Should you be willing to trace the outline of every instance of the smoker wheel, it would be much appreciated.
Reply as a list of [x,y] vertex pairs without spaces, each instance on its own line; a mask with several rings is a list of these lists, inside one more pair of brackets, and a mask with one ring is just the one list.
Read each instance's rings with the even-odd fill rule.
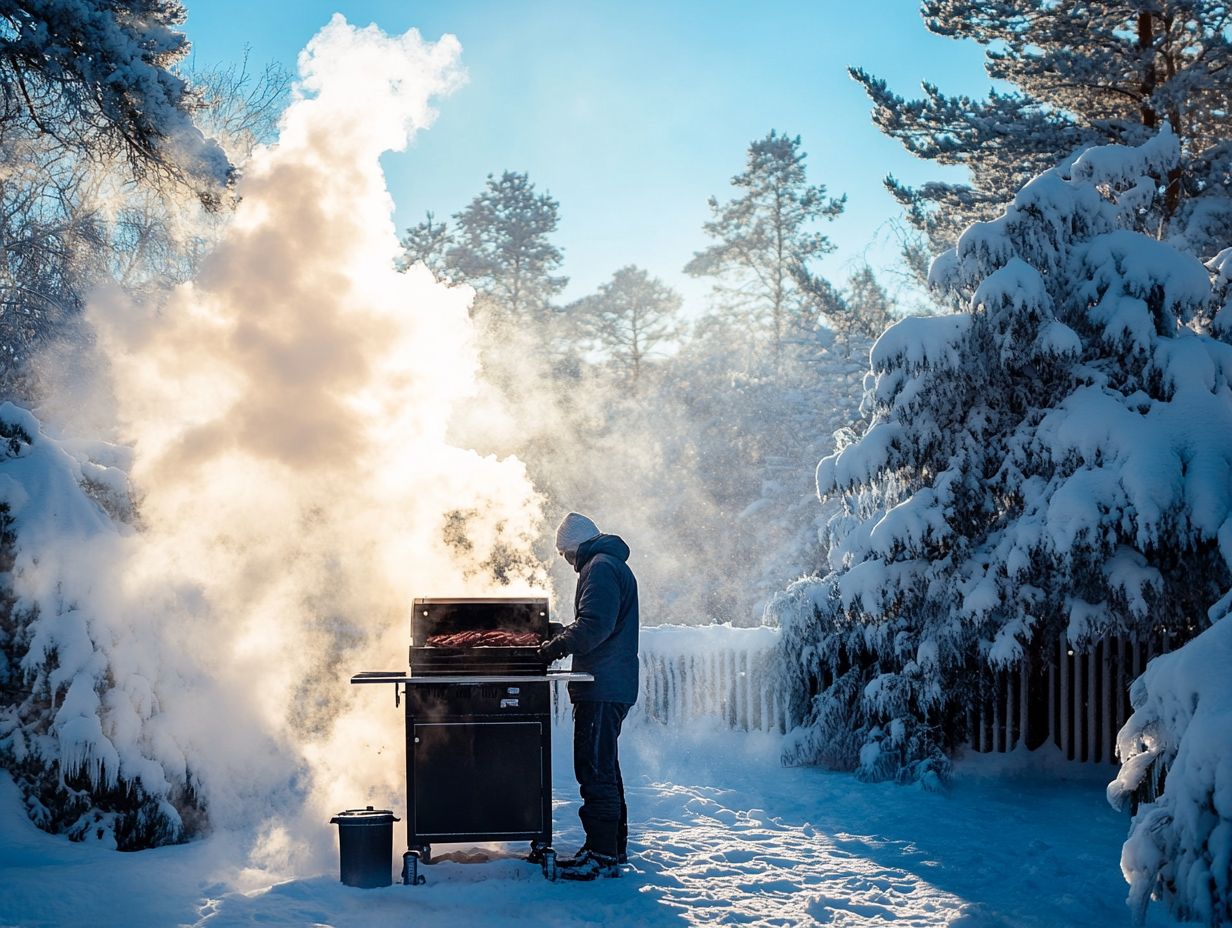
[[556,882],[557,878],[557,868],[556,853],[553,848],[548,847],[541,850],[542,860],[542,867],[545,878],[551,882]]
[[526,858],[526,861],[533,864],[543,864],[543,852],[549,846],[540,840],[531,840],[530,852]]
[[411,850],[413,850],[418,853],[419,862],[425,865],[430,865],[434,862],[431,853],[431,845],[424,845],[412,846]]

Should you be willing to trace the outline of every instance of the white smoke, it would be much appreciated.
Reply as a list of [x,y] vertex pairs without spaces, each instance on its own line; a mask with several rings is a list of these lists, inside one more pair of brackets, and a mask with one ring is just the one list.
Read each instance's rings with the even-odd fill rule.
[[542,526],[540,502],[521,464],[451,446],[446,436],[451,417],[473,394],[479,373],[468,315],[469,291],[439,286],[422,266],[400,274],[393,266],[400,251],[379,159],[432,121],[431,99],[459,84],[458,43],[451,37],[425,43],[414,30],[395,38],[335,16],[299,56],[300,79],[276,144],[255,154],[237,191],[241,199],[228,231],[193,283],[180,287],[158,305],[140,306],[115,295],[100,295],[88,312],[111,371],[122,433],[136,446],[131,478],[139,496],[140,532],[125,540],[124,579],[111,607],[141,626],[146,648],[160,647],[158,693],[164,726],[204,784],[212,821],[225,827],[263,819],[273,796],[284,796],[279,825],[268,829],[263,845],[298,866],[321,865],[332,851],[326,824],[331,813],[358,804],[403,804],[402,722],[387,688],[351,687],[347,679],[356,670],[405,668],[410,600],[415,596],[525,592],[544,581],[531,547]]

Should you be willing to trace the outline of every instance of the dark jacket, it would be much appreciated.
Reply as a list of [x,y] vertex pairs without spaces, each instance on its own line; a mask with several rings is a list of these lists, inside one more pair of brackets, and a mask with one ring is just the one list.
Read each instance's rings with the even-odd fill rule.
[[594,683],[569,683],[572,701],[608,701],[631,705],[637,701],[639,672],[638,655],[639,610],[636,579],[626,562],[631,551],[619,536],[602,534],[580,545],[574,565],[579,575],[575,599],[575,621],[563,633],[573,656],[572,669],[595,675]]

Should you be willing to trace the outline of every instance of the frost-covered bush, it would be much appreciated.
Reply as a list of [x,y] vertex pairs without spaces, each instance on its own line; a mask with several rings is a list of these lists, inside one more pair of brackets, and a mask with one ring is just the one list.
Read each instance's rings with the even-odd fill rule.
[[125,850],[182,840],[193,832],[201,812],[184,753],[162,718],[152,648],[134,641],[132,629],[117,625],[98,606],[111,595],[98,587],[107,559],[128,529],[108,512],[123,513],[128,505],[124,449],[98,444],[86,447],[58,441],[44,433],[34,416],[10,403],[0,404],[0,652],[0,763],[17,781],[32,820],[42,828],[80,840],[101,840]]
[[944,775],[949,751],[967,738],[965,718],[980,667],[1017,665],[1063,632],[1080,646],[1113,631],[1190,626],[1229,588],[1229,570],[1221,550],[1232,536],[1232,347],[1209,321],[1213,308],[1210,275],[1198,260],[1153,237],[1139,224],[1178,156],[1177,140],[1166,130],[1141,147],[1095,147],[1026,184],[1000,219],[972,225],[931,270],[931,284],[957,314],[904,320],[887,331],[872,349],[871,415],[860,437],[821,462],[816,475],[820,497],[841,499],[842,509],[827,526],[830,574],[794,585],[770,606],[780,622],[805,724],[789,738],[785,755],[790,762],[836,762],[870,777]]
[[1124,762],[1116,779],[1108,786],[1108,798],[1114,807],[1123,808],[1145,792],[1149,797],[1162,777],[1163,792],[1137,810],[1121,857],[1122,870],[1131,887],[1129,902],[1140,924],[1151,896],[1164,899],[1177,917],[1213,925],[1232,924],[1232,679],[1232,621],[1224,618],[1178,651],[1155,658],[1130,689],[1134,712],[1118,736],[1118,753]]

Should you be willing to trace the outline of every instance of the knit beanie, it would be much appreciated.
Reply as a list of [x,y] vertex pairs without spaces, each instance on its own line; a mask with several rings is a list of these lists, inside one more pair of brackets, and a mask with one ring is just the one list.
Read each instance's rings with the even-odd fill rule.
[[592,520],[585,516],[571,511],[564,518],[557,529],[555,539],[557,549],[562,552],[576,552],[581,544],[601,534],[600,530]]

